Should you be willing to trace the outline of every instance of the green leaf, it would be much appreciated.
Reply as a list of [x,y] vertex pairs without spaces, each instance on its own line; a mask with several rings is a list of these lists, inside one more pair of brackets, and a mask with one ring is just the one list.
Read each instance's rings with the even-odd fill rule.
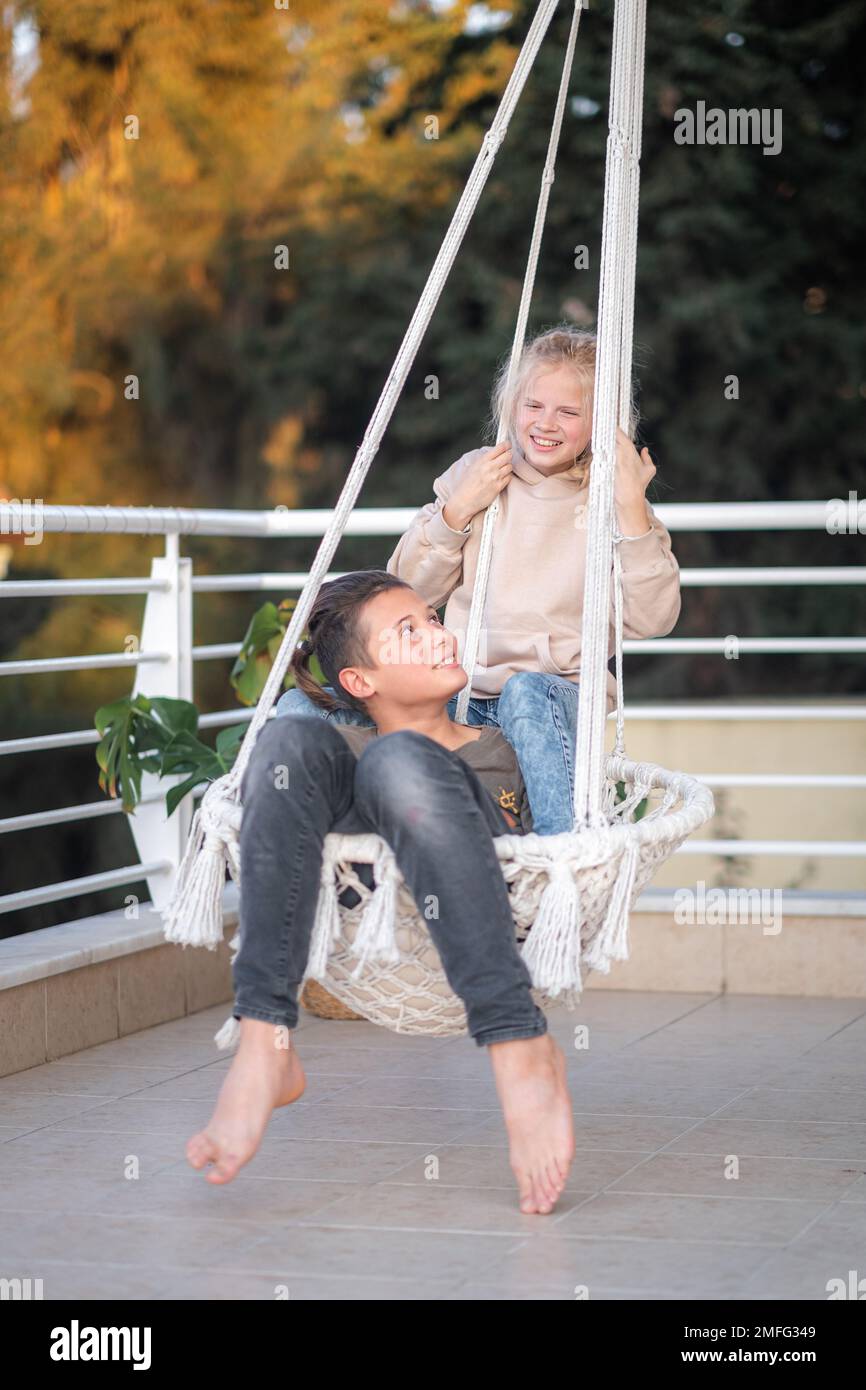
[[[141,798],[142,775],[147,772],[160,777],[180,777],[184,779],[166,792],[167,815],[171,816],[184,797],[203,783],[217,780],[233,767],[248,727],[245,722],[219,731],[213,749],[198,737],[199,713],[192,702],[166,697],[148,697],[141,694],[122,698],[99,708],[93,718],[101,738],[96,750],[100,790],[113,797],[120,796],[126,814],[133,814]],[[278,605],[268,601],[253,614],[231,674],[231,682],[243,704],[255,705],[260,697],[296,605],[296,599],[285,599]],[[317,661],[309,664],[317,679],[325,681]]]
[[222,775],[222,768],[214,750],[187,731],[182,731],[173,738],[162,754],[161,767],[161,775],[172,775],[204,769],[206,776],[213,778]]
[[160,774],[163,770],[162,757],[179,733],[193,738],[198,724],[198,712],[191,702],[161,697],[152,699],[140,694],[134,697],[128,696],[101,707],[93,717],[101,738],[96,750],[100,790],[112,797],[120,796],[124,811],[131,815],[141,798],[141,782],[144,771]]
[[188,731],[194,734],[198,730],[199,715],[196,706],[189,701],[166,697],[156,697],[150,703],[154,716],[164,728],[172,733]]
[[274,659],[281,645],[297,601],[293,599],[284,599],[278,606],[271,602],[265,603],[253,614],[239,652],[230,674],[230,681],[240,701],[247,706],[254,706],[260,697],[271,670]]
[[166,794],[166,803],[167,815],[170,817],[187,794],[192,791],[203,782],[209,779],[201,773],[193,773],[184,781],[170,788]]
[[248,727],[247,723],[223,728],[218,734],[216,740],[216,751],[225,772],[230,771],[237,757],[238,752],[245,736]]
[[109,704],[101,707],[95,713],[94,722],[100,734],[104,734],[109,727],[125,717],[132,709],[132,699],[128,696]]

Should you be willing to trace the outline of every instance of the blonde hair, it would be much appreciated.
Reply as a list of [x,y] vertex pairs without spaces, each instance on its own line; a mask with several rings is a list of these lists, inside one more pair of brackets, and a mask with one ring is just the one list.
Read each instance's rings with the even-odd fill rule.
[[[517,431],[518,405],[526,390],[529,382],[537,373],[552,371],[564,366],[573,372],[591,417],[595,383],[597,335],[594,331],[578,329],[567,323],[561,323],[541,332],[524,346],[510,392],[508,388],[508,375],[511,350],[505,354],[498,367],[491,396],[490,414],[486,423],[486,435],[490,445],[500,442],[499,423],[503,415],[505,435],[513,448],[518,444]],[[587,482],[592,457],[591,446],[590,442],[574,462],[582,466],[582,482]],[[629,436],[634,439],[639,419],[634,398],[634,388],[631,384]]]

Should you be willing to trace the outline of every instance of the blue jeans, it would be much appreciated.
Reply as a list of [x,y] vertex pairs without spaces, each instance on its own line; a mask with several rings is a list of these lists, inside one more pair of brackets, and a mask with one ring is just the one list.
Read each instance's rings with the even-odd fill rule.
[[[294,1029],[298,1018],[297,996],[307,964],[319,890],[324,838],[328,832],[378,834],[390,844],[401,872],[423,914],[449,984],[465,1005],[469,1032],[479,1046],[546,1033],[546,1016],[532,999],[530,974],[516,943],[509,894],[492,840],[509,831],[502,812],[468,763],[423,734],[403,729],[372,741],[358,758],[328,720],[291,717],[272,720],[262,729],[242,780],[240,943],[233,966],[234,1014]],[[438,915],[427,917],[432,894]]]
[[[579,685],[565,678],[545,673],[520,671],[513,674],[506,682],[499,696],[470,698],[467,719],[469,725],[497,725],[516,753],[526,787],[535,833],[546,835],[569,831],[573,826],[574,765]],[[330,713],[315,705],[297,688],[283,693],[276,707],[276,715],[296,714],[367,727],[373,722],[360,712],[348,708]],[[458,699],[456,695],[448,703],[448,715],[454,719]]]

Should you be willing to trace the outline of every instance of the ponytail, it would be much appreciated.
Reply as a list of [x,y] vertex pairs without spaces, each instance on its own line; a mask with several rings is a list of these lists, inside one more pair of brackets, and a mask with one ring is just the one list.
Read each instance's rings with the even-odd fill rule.
[[324,689],[309,668],[309,663],[316,650],[310,639],[305,639],[294,649],[289,668],[293,675],[295,687],[303,692],[311,702],[327,712],[331,712],[346,707],[340,700],[336,699]]

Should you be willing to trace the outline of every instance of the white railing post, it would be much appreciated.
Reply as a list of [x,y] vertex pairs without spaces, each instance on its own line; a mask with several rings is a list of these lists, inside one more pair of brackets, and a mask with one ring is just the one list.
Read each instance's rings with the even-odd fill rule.
[[[157,650],[168,652],[169,660],[137,667],[132,693],[189,700],[193,699],[192,560],[179,554],[179,537],[170,533],[166,538],[166,555],[152,559],[150,577],[167,582],[168,587],[147,595],[140,641],[140,651]],[[169,818],[166,814],[165,795],[168,789],[183,779],[182,775],[164,779],[146,771],[142,778],[142,798],[155,794],[157,798],[148,804],[139,804],[128,822],[142,863],[169,860],[173,866],[172,872],[146,879],[153,907],[157,910],[167,905],[174,891],[178,868],[189,836],[194,800],[188,795]]]

